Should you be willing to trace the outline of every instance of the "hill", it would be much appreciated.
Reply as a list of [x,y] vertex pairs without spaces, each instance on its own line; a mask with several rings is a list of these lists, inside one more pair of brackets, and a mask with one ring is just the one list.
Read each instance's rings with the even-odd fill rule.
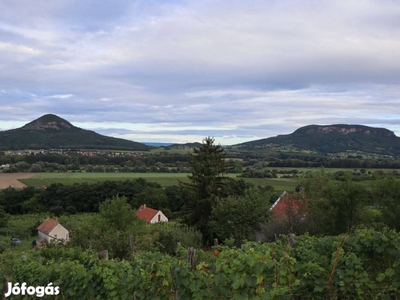
[[116,138],[104,136],[89,130],[85,130],[75,126],[63,119],[53,114],[47,114],[31,122],[20,128],[4,131],[0,131],[0,150],[46,149],[96,149],[119,150],[130,150],[145,151],[150,149],[151,147],[137,142]]
[[316,152],[322,154],[352,151],[361,151],[366,153],[370,153],[388,155],[400,155],[400,138],[396,136],[393,132],[383,128],[377,128],[359,125],[335,124],[337,125],[311,125],[300,128],[288,135],[279,135],[275,137],[267,138],[235,145],[235,148],[250,150],[253,149],[266,149],[275,150],[284,149],[295,152],[302,151]]
[[203,144],[198,142],[194,142],[192,143],[188,143],[180,144],[176,143],[169,146],[171,148],[190,148],[201,147],[202,145]]

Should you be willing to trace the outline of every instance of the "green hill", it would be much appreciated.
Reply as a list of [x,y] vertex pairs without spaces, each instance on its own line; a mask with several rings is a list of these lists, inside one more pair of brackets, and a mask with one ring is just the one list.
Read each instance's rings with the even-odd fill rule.
[[323,154],[344,152],[349,151],[361,151],[367,153],[390,155],[400,155],[400,138],[396,136],[393,132],[383,128],[376,128],[359,125],[354,125],[338,124],[336,125],[311,125],[299,128],[293,133],[286,135],[279,135],[275,137],[267,138],[235,145],[236,148],[245,150],[264,149],[286,149],[286,151],[309,151]]
[[145,151],[152,148],[141,143],[117,138],[109,137],[87,130],[82,129],[73,125],[67,121],[53,114],[47,114],[31,122],[20,128],[4,131],[0,131],[0,150],[46,149],[96,149],[119,150],[130,150]]
[[169,146],[171,148],[190,148],[201,147],[202,145],[202,143],[196,142],[192,142],[194,143],[190,143],[178,144],[176,143]]

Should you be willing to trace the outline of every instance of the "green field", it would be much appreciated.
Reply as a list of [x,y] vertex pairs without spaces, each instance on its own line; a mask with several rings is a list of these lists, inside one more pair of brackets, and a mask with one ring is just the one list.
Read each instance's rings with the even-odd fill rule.
[[[20,181],[28,186],[48,186],[54,183],[68,184],[81,183],[85,182],[88,183],[93,183],[101,181],[109,181],[107,180],[117,181],[140,178],[143,178],[149,181],[157,182],[163,186],[179,185],[179,181],[188,182],[188,177],[189,173],[73,173],[67,172],[69,173],[40,173],[28,179],[20,179]],[[242,178],[247,182],[249,182],[255,185],[266,186],[271,185],[278,191],[282,191],[286,190],[290,191],[295,189],[296,181],[292,179],[276,178]],[[239,179],[236,174],[228,174],[229,177]]]
[[[18,180],[28,186],[48,186],[54,183],[68,184],[83,183],[92,183],[104,181],[121,181],[131,179],[143,178],[149,181],[156,182],[164,186],[178,185],[180,181],[183,182],[188,182],[188,177],[189,173],[94,173],[78,172],[52,173],[36,173],[32,178],[18,179]],[[282,178],[283,175],[290,174],[292,170],[297,170],[299,176],[300,176],[310,171],[315,171],[318,169],[304,168],[285,168],[277,167],[275,168],[269,168],[269,169],[278,171],[278,178],[243,178],[246,182],[250,182],[256,186],[271,186],[277,191],[293,191],[297,184],[297,180],[289,178]],[[328,173],[333,173],[339,171],[350,171],[354,169],[332,168],[323,169]],[[380,170],[378,169],[367,169],[367,171],[372,173],[380,171],[389,174],[394,171],[391,169]],[[228,174],[229,177],[239,179],[238,174]],[[371,181],[365,181],[365,185],[370,185]]]
[[29,186],[48,186],[53,183],[70,184],[87,182],[85,183],[91,183],[103,181],[118,181],[131,179],[144,178],[149,181],[154,181],[159,183],[164,186],[178,184],[179,181],[186,181],[188,173],[73,173],[67,172],[69,173],[40,173],[31,178],[25,179],[20,179],[20,181]]

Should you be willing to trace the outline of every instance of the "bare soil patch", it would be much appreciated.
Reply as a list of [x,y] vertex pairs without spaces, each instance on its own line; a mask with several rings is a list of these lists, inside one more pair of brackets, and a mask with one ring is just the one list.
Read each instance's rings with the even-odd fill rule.
[[30,178],[36,175],[36,173],[0,173],[0,189],[4,189],[8,187],[18,188],[22,188],[27,186],[18,180],[23,179]]

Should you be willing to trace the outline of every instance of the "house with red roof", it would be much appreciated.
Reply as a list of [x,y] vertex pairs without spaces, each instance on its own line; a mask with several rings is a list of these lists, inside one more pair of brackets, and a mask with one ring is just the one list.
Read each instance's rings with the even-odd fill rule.
[[265,227],[255,232],[255,239],[258,241],[272,241],[277,239],[280,234],[301,234],[305,232],[307,224],[306,220],[308,215],[307,210],[307,201],[301,194],[295,193],[287,193],[285,190],[269,209],[271,217]]
[[146,204],[142,204],[136,212],[137,217],[142,220],[143,220],[147,223],[152,224],[160,222],[168,222],[168,218],[163,214],[161,210],[157,210],[152,208],[147,207]]
[[37,228],[38,232],[38,242],[43,241],[47,241],[48,244],[52,241],[60,241],[65,242],[69,241],[69,231],[59,223],[58,218],[54,219],[48,218]]
[[283,220],[287,220],[294,216],[299,216],[304,217],[306,205],[306,201],[300,197],[296,194],[292,193],[287,193],[285,190],[281,195],[275,202],[270,209],[273,215]]

